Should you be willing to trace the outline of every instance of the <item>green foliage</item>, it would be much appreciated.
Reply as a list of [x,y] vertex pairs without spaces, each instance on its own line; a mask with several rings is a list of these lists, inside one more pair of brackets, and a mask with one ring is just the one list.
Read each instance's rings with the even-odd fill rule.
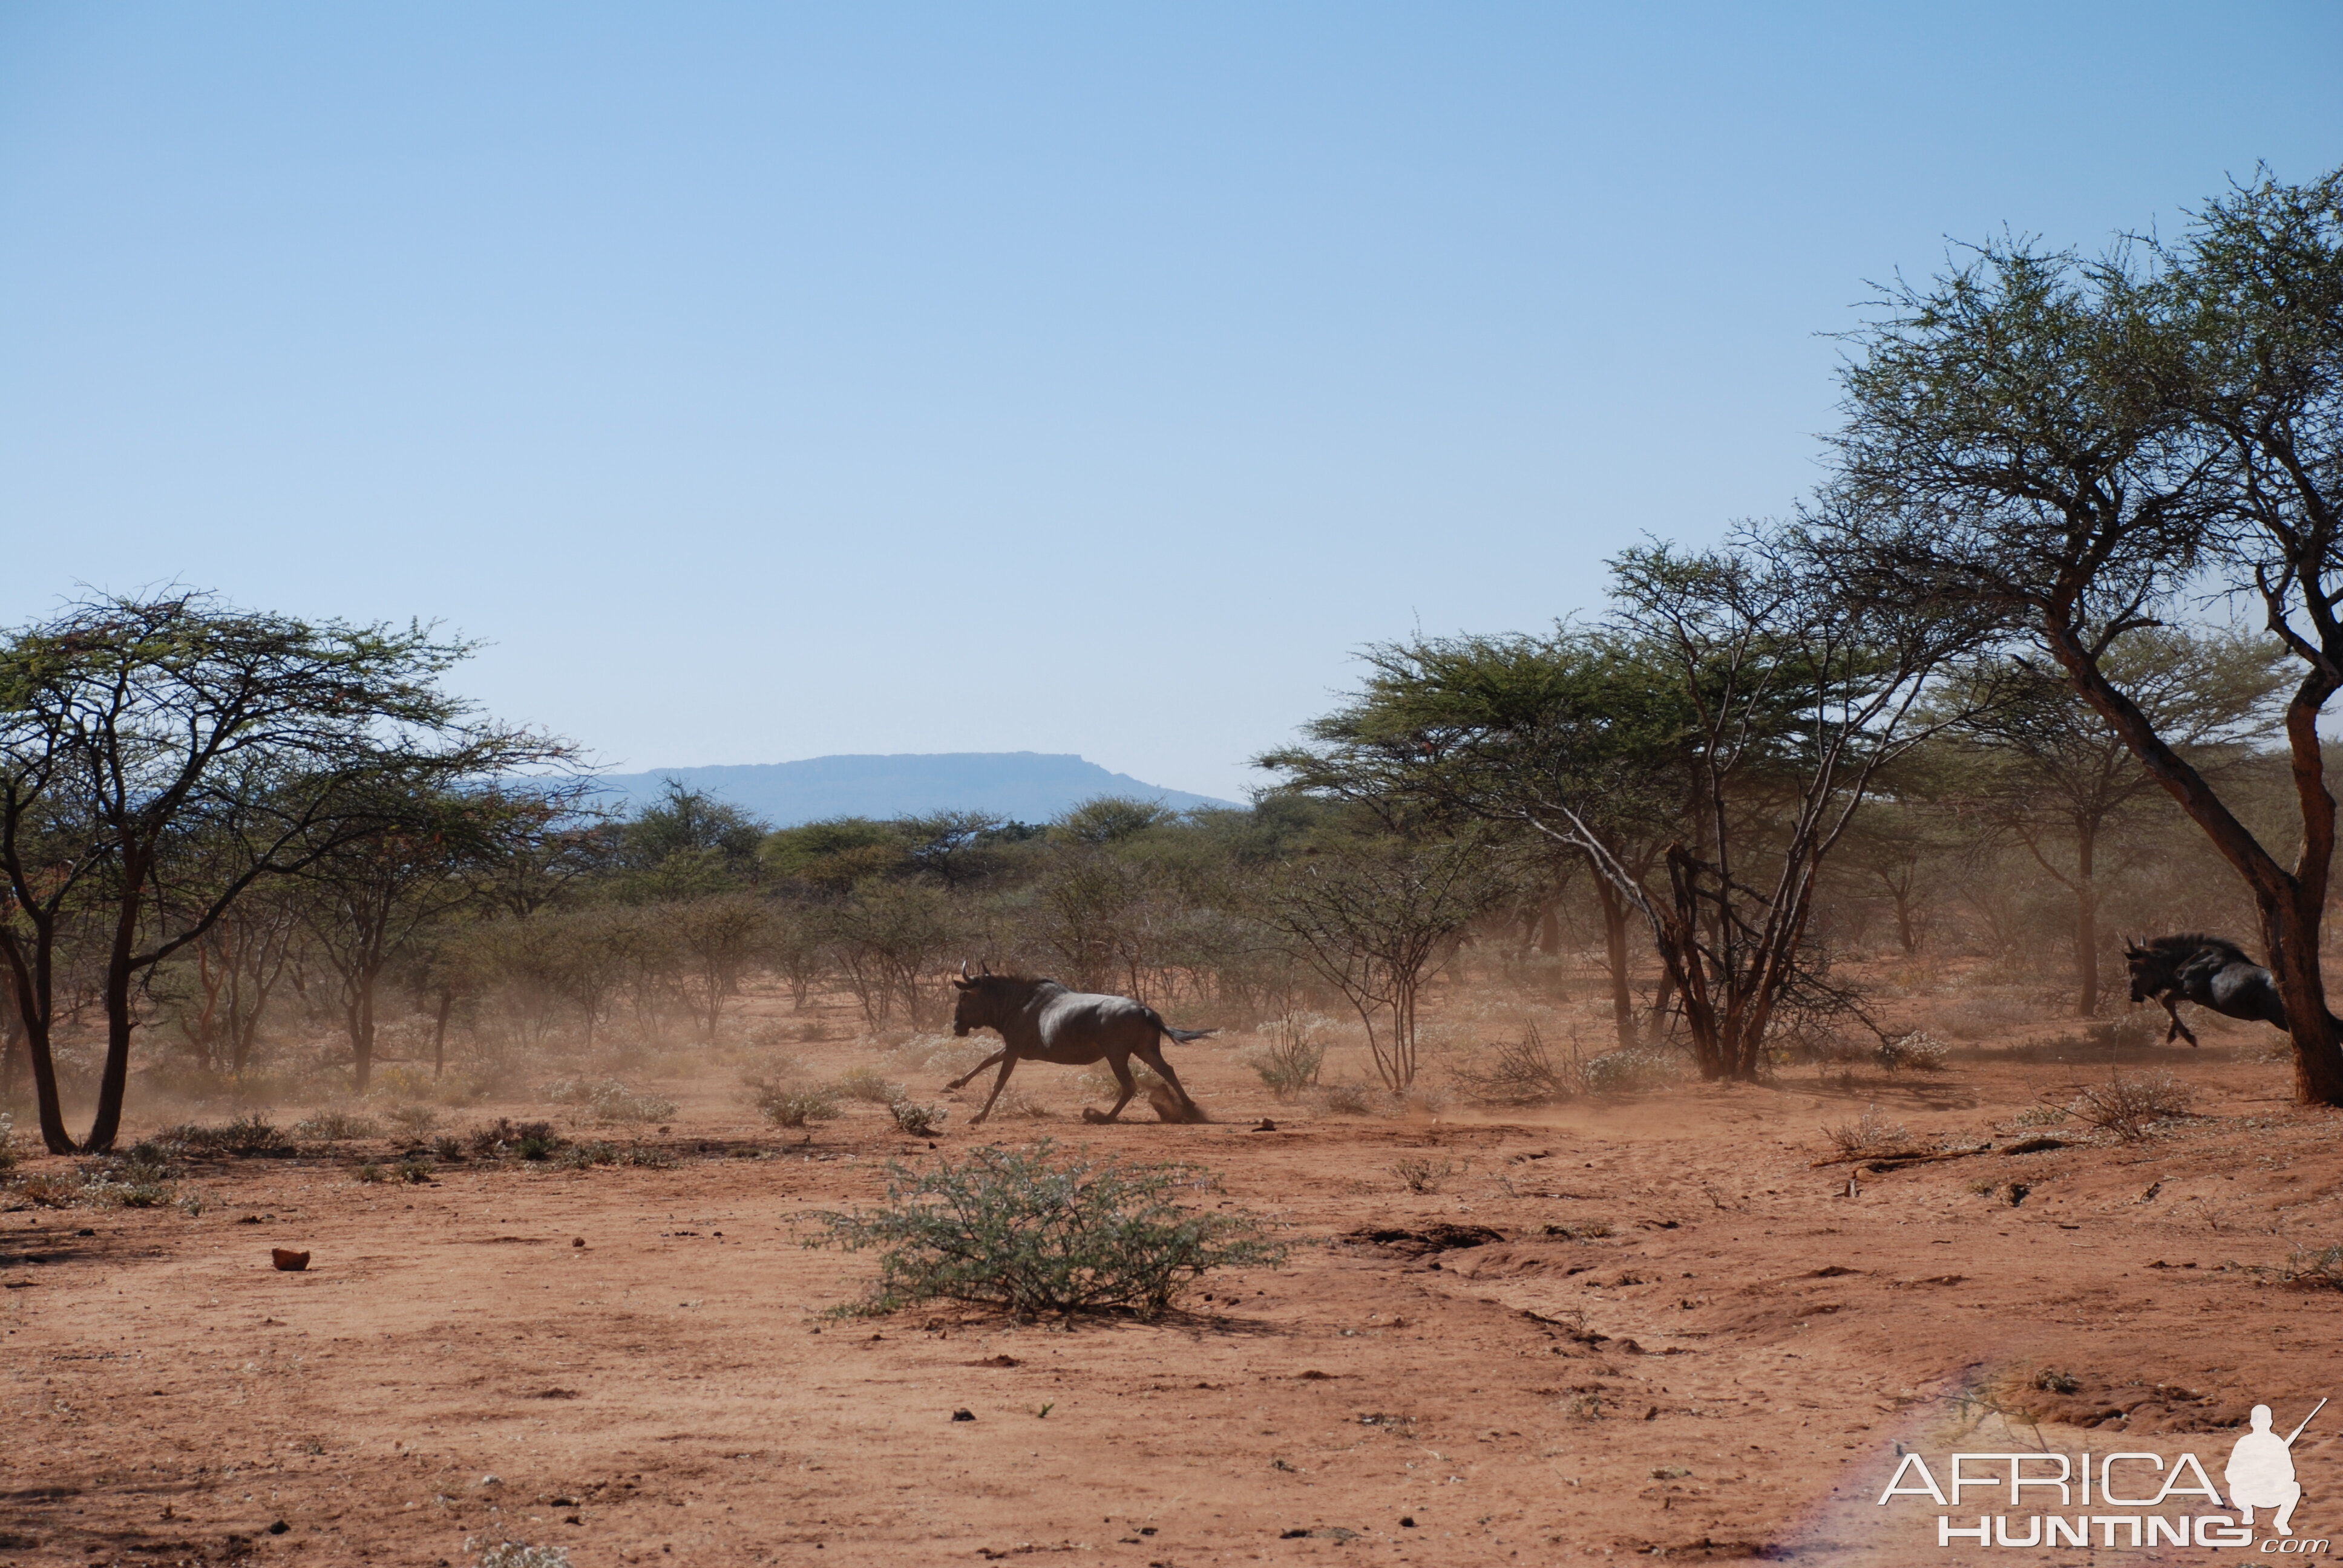
[[671,895],[679,889],[704,893],[753,878],[768,825],[739,809],[671,778],[664,779],[662,799],[639,809],[619,830],[623,859],[628,869],[649,876],[647,887]]
[[905,1099],[906,1091],[903,1085],[889,1081],[878,1068],[865,1064],[848,1069],[836,1081],[835,1091],[841,1098],[882,1106],[894,1104]]
[[1177,821],[1179,814],[1155,802],[1127,797],[1100,796],[1073,808],[1051,824],[1051,834],[1072,842],[1093,845],[1113,845]]
[[296,1124],[294,1131],[298,1137],[321,1141],[346,1141],[370,1139],[379,1136],[380,1128],[367,1117],[337,1109],[319,1111]]
[[771,1125],[786,1129],[801,1129],[815,1121],[834,1120],[840,1111],[832,1090],[792,1080],[751,1081],[752,1103]]
[[843,818],[777,830],[766,836],[759,854],[768,872],[776,879],[799,880],[830,892],[842,891],[869,878],[891,875],[910,864],[910,849],[901,832],[891,824],[863,818]]
[[1241,1058],[1279,1100],[1287,1100],[1318,1083],[1326,1050],[1322,1036],[1330,1021],[1317,1015],[1288,1013],[1270,1021],[1263,1030],[1265,1038],[1245,1050]]
[[891,1162],[884,1207],[816,1215],[824,1231],[805,1244],[881,1252],[880,1275],[859,1310],[877,1313],[940,1298],[997,1304],[1021,1315],[1126,1310],[1148,1319],[1159,1315],[1202,1275],[1215,1267],[1278,1266],[1288,1251],[1252,1216],[1182,1208],[1175,1194],[1209,1189],[1209,1174],[1188,1164],[1131,1164],[1059,1153],[1046,1139],[1029,1151],[989,1146],[917,1172]]
[[905,1134],[916,1138],[925,1138],[933,1135],[948,1118],[948,1110],[942,1106],[924,1105],[905,1100],[891,1102],[888,1108],[899,1130]]
[[671,1121],[678,1110],[677,1101],[663,1097],[630,1092],[622,1081],[611,1078],[598,1081],[567,1077],[545,1084],[539,1091],[548,1101],[581,1107],[597,1121],[605,1124],[642,1123]]
[[290,1140],[260,1111],[255,1110],[216,1128],[189,1124],[170,1129],[157,1140],[177,1145],[189,1155],[200,1158],[252,1157],[279,1153],[290,1150]]

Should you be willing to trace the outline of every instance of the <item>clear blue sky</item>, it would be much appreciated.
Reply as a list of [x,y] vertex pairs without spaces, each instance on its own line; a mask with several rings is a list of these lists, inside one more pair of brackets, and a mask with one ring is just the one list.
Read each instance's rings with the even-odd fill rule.
[[21,621],[75,588],[186,581],[272,608],[358,618],[432,617],[490,643],[461,682],[499,715],[547,723],[624,769],[786,759],[838,751],[1066,750],[1166,785],[1233,797],[1252,779],[1244,760],[1327,705],[1361,644],[1409,632],[1531,628],[1598,598],[1603,558],[1642,532],[1702,539],[1732,518],[1781,511],[1814,479],[1835,347],[1869,279],[1940,266],[1946,240],[2012,227],[2079,244],[2176,215],[2263,159],[2291,179],[2343,163],[2343,5],[2304,4],[1618,5],[107,5],[13,2],[0,14],[0,617]]

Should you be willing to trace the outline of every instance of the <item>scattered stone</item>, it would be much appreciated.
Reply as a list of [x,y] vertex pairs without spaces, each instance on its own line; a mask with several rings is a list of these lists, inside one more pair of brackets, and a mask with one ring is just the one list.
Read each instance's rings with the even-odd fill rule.
[[1272,1119],[1264,1117],[1253,1127],[1252,1131],[1272,1132],[1278,1131],[1277,1125]]
[[272,1264],[275,1269],[281,1271],[300,1271],[307,1270],[311,1258],[311,1253],[306,1250],[297,1251],[282,1248],[276,1248],[271,1251]]
[[266,1527],[267,1533],[273,1535],[282,1535],[287,1533],[290,1528],[288,1523],[279,1518]]
[[976,1418],[971,1411],[966,1408],[955,1409],[950,1418],[952,1422],[973,1422]]

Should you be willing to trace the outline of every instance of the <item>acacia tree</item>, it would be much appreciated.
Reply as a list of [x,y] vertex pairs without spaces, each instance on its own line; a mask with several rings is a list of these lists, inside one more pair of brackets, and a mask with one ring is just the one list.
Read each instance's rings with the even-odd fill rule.
[[[549,828],[558,829],[577,785],[517,791],[489,787],[453,787],[428,777],[382,777],[353,789],[352,809],[369,809],[380,825],[350,836],[337,823],[327,829],[339,841],[310,861],[298,876],[298,910],[318,951],[340,982],[344,1025],[352,1048],[354,1089],[362,1095],[369,1085],[375,1053],[377,997],[386,972],[410,955],[432,927],[488,897],[496,869],[515,859],[536,861],[535,840]],[[444,1039],[435,1045],[435,1061],[442,1059]],[[364,809],[357,798],[361,792],[374,799]]]
[[[1926,286],[1890,290],[1880,320],[1855,334],[1844,380],[1847,424],[1836,438],[1844,493],[1860,502],[1839,512],[1832,547],[1848,574],[1881,595],[1966,602],[2048,651],[2077,692],[2245,880],[2256,902],[2295,1049],[2296,1093],[2304,1102],[2343,1103],[2343,1025],[2328,1009],[2318,950],[2337,833],[2317,726],[2328,700],[2343,684],[2343,171],[2304,186],[2261,179],[2208,205],[2177,245],[2123,244],[2095,261],[2016,241],[1992,244]],[[2282,712],[2301,839],[2290,863],[2261,839],[2112,668],[2119,639],[2209,590],[2251,603],[2299,675]]]
[[[1973,638],[1966,619],[1847,596],[1797,528],[1742,529],[1723,548],[1694,552],[1661,545],[1627,551],[1613,563],[1614,605],[1607,633],[1572,657],[1540,658],[1536,649],[1500,643],[1435,649],[1440,679],[1420,685],[1360,737],[1370,767],[1393,788],[1518,825],[1583,854],[1607,888],[1647,927],[1705,1077],[1755,1078],[1780,1015],[1847,1011],[1853,999],[1824,982],[1805,945],[1819,874],[1880,772],[1948,719],[1917,722],[1914,712],[1939,668]],[[1661,843],[1655,875],[1641,860],[1641,845]]]
[[236,900],[263,879],[297,872],[356,839],[390,824],[373,782],[385,776],[468,778],[558,757],[561,749],[538,737],[478,726],[437,680],[467,649],[423,628],[353,627],[236,609],[191,591],[148,598],[94,598],[0,644],[0,768],[14,832],[16,799],[45,811],[62,837],[46,866],[0,849],[16,910],[30,928],[0,943],[25,1016],[44,1020],[31,1044],[45,1141],[55,1153],[76,1149],[61,1119],[48,1038],[55,926],[34,917],[65,879],[92,903],[102,941],[106,1049],[86,1151],[110,1151],[118,1130],[126,1086],[139,978],[206,932]]
[[[1984,766],[1973,785],[1979,818],[2010,834],[2073,900],[2076,1014],[2087,1019],[2098,1011],[2102,858],[2109,829],[2157,789],[2157,780],[2137,762],[2121,736],[2076,694],[2071,682],[2053,671],[2023,666],[2000,677],[2006,699],[1979,708],[1965,728],[1984,743]],[[2284,651],[2267,640],[2187,627],[2142,627],[2116,640],[2102,658],[2102,667],[2167,741],[2208,779],[2217,780],[2250,754],[2247,744],[2266,727],[2284,678],[2277,668]]]
[[1501,890],[1485,847],[1467,839],[1421,843],[1384,839],[1341,846],[1298,858],[1281,869],[1265,891],[1265,920],[1305,963],[1349,1000],[1366,1029],[1371,1054],[1384,1085],[1396,1093],[1413,1085],[1417,1067],[1417,1010],[1422,989],[1454,953],[1456,934],[1488,909]]
[[[1397,827],[1414,815],[1444,821],[1477,819],[1527,827],[1536,840],[1553,844],[1554,801],[1570,799],[1624,877],[1644,885],[1669,841],[1686,831],[1692,712],[1669,668],[1627,638],[1564,627],[1547,637],[1496,636],[1427,638],[1373,647],[1363,656],[1370,670],[1358,699],[1308,726],[1309,745],[1268,753],[1259,765],[1282,772],[1294,788],[1353,802]],[[1616,878],[1597,872],[1592,881],[1604,924],[1608,980],[1619,1042],[1627,1047],[1638,1040],[1629,938],[1636,910]],[[1562,851],[1593,859],[1574,841]]]

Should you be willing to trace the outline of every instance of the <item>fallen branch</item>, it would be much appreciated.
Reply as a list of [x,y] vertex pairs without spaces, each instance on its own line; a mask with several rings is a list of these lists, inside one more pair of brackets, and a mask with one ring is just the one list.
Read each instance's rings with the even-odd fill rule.
[[1813,1161],[1809,1167],[1817,1169],[1842,1163],[1862,1163],[1865,1170],[1875,1173],[1923,1163],[1946,1161],[1995,1151],[1995,1145],[1988,1143],[1972,1148],[1947,1151],[1911,1150],[1860,1151],[1837,1155]]

